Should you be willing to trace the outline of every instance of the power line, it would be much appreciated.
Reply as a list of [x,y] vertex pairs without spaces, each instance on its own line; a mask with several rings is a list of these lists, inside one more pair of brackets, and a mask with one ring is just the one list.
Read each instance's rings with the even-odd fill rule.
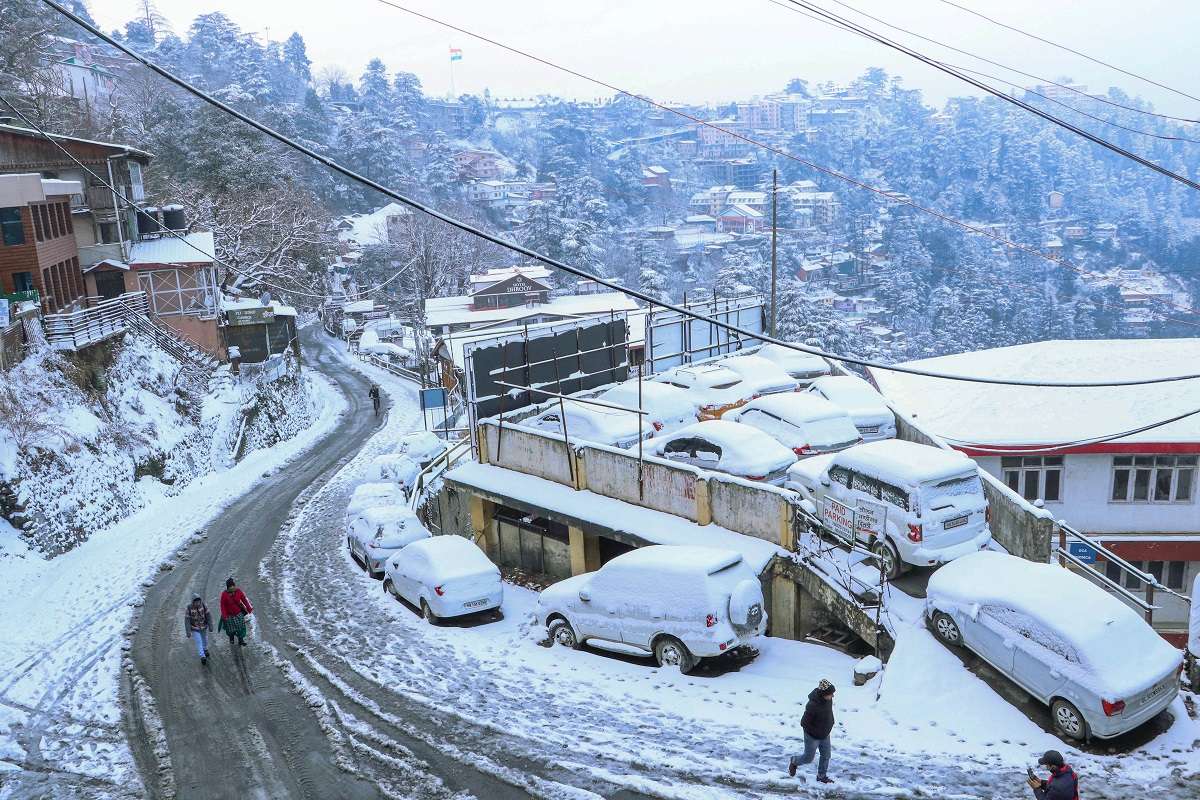
[[1084,53],[1080,51],[1009,24],[1002,22],[951,0],[938,0],[943,3],[980,18],[990,23],[1081,57],[1092,62],[1166,90],[1180,96],[1200,102],[1200,98],[1177,89],[1155,80],[1122,68]]
[[1199,408],[1172,417],[1118,433],[1044,446],[1038,445],[1020,449],[993,448],[974,444],[968,441],[938,434],[939,438],[988,455],[1034,455],[1072,449],[1093,444],[1105,443],[1161,427],[1195,415],[1200,414]]
[[344,166],[228,105],[134,51],[53,0],[41,0],[46,4],[94,35],[188,93],[236,118],[269,137],[319,162],[341,175],[459,230],[574,276],[585,279],[643,301],[652,307],[657,306],[754,340],[772,343],[791,350],[818,356],[842,363],[926,377],[984,384],[1060,388],[1103,388],[1176,382],[1200,378],[1200,373],[1123,381],[1086,382],[1082,381],[1040,382],[1017,379],[987,378],[931,372],[901,365],[890,365],[854,357],[829,353],[820,349],[783,341],[756,331],[752,331],[674,304],[663,302],[639,290],[631,289],[518,244],[506,240],[391,189]]
[[1200,191],[1200,183],[1192,180],[1075,125],[952,68],[934,59],[845,18],[803,0],[785,0],[793,5],[807,10],[845,26],[879,43],[935,68],[1058,126],[1117,154],[1193,189]]
[[[1088,276],[1089,272],[1065,259],[1013,241],[992,231],[972,225],[917,203],[910,198],[896,198],[892,192],[883,190],[832,169],[819,165],[786,151],[654,100],[646,95],[635,93],[514,46],[399,4],[393,0],[375,0],[381,4],[491,45],[626,96],[695,124],[721,133],[783,158],[788,159],[882,197],[890,202],[906,205],[966,231],[989,238],[1008,247],[1062,266],[1082,276]],[[1196,309],[1182,306],[1168,300],[1161,304],[1187,314],[1200,313]],[[1167,317],[1169,321],[1200,327],[1200,323]],[[840,25],[813,17],[812,18],[843,30],[849,30]],[[789,11],[811,16],[791,6],[781,6]]]

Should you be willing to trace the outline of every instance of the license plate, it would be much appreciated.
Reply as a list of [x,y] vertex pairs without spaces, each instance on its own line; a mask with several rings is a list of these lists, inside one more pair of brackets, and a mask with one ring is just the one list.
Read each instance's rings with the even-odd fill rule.
[[947,520],[944,523],[944,529],[950,529],[962,526],[967,524],[970,515],[965,515]]
[[464,603],[464,607],[471,608],[481,607],[487,605],[488,601],[485,597],[485,599],[481,599]]
[[879,432],[880,426],[859,426],[858,429],[860,433],[869,434],[875,434]]

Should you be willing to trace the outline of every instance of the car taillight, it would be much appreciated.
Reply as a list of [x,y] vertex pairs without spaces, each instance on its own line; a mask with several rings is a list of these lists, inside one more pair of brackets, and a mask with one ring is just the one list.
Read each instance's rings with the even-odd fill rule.
[[991,520],[991,513],[990,504],[985,506],[985,522],[990,524]]
[[435,593],[439,596],[444,596],[444,590],[443,586],[435,586],[434,589]]
[[662,431],[664,426],[662,422],[658,421],[653,421],[652,423],[654,430],[659,432]]
[[706,618],[706,627],[714,627],[717,623],[717,619],[716,615],[712,614],[708,614]]
[[1110,702],[1102,699],[1102,707],[1105,715],[1110,717],[1121,714],[1125,708],[1125,702],[1122,700],[1118,700],[1114,702]]
[[763,394],[759,393],[755,393],[751,398],[751,400],[755,400],[761,398]]
[[757,481],[761,481],[765,480],[767,476],[763,475],[761,476],[745,476],[750,480]]
[[908,526],[908,537],[912,542],[917,543],[921,542],[923,539],[922,524],[909,524]]
[[797,448],[793,448],[794,455],[800,456],[809,455],[815,452],[808,444]]

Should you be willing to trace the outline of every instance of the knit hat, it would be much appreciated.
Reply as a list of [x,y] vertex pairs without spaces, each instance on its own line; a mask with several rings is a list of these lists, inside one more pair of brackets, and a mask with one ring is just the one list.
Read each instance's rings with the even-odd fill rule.
[[832,683],[825,679],[821,679],[818,685],[818,689],[821,694],[827,694],[835,692],[836,688]]
[[1064,765],[1064,759],[1061,753],[1055,750],[1049,750],[1038,760],[1040,765],[1055,767],[1059,767]]

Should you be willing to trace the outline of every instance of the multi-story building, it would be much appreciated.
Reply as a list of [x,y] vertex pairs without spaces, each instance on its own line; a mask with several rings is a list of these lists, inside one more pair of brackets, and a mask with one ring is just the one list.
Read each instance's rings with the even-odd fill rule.
[[46,179],[35,173],[0,175],[0,294],[13,295],[22,300],[40,299],[43,312],[55,313],[86,304],[86,294],[74,232],[71,211],[71,198],[83,189],[78,181]]

